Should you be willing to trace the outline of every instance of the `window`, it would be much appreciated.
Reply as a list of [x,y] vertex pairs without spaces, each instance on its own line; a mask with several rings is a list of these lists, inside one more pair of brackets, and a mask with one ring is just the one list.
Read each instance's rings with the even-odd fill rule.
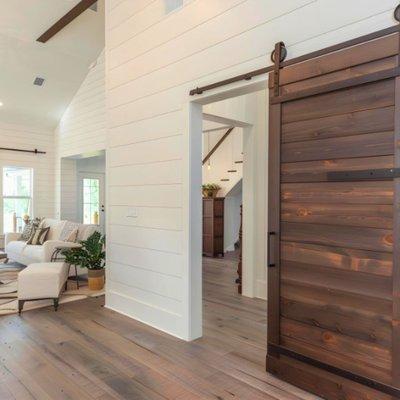
[[99,214],[100,192],[100,188],[99,179],[93,178],[83,178],[83,224],[99,224]]
[[27,214],[32,217],[31,213],[32,209],[32,180],[33,172],[31,168],[13,167],[3,167],[3,232],[21,232],[23,229],[23,216]]
[[183,6],[183,0],[164,0],[165,8],[165,13],[167,14]]

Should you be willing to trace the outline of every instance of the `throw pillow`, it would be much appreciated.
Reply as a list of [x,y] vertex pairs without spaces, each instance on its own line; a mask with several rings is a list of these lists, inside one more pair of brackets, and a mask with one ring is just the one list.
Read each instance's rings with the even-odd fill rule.
[[76,242],[77,237],[78,233],[78,229],[74,229],[70,234],[68,238],[64,241],[69,242]]
[[43,245],[46,239],[46,237],[50,229],[50,227],[44,228],[38,228],[40,227],[36,228],[29,239],[27,243],[29,245]]
[[44,221],[45,220],[40,218],[36,218],[32,220],[25,224],[23,231],[19,240],[22,241],[27,242],[30,238],[34,231],[37,227],[42,227]]
[[79,229],[78,228],[79,224],[74,222],[68,221],[66,221],[61,232],[60,231],[59,240],[64,241],[70,241],[69,238],[74,231]]
[[22,233],[19,240],[22,241],[27,242],[31,236],[35,228],[33,219],[27,223],[25,225]]

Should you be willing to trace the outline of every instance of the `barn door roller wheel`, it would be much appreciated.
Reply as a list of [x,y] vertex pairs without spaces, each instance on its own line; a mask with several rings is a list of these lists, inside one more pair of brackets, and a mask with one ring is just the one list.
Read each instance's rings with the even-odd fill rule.
[[[287,50],[284,43],[282,42],[280,42],[281,48],[281,52],[280,63],[284,61],[286,59],[287,55]],[[275,50],[273,50],[271,54],[271,60],[274,64],[275,62]]]
[[395,10],[394,13],[394,17],[399,23],[400,21],[400,5],[398,5]]

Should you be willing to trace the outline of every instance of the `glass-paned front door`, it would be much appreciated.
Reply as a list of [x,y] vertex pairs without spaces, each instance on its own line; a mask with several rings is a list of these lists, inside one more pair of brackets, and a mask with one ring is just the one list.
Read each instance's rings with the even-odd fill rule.
[[95,178],[83,178],[83,224],[92,224],[99,225],[100,205],[100,184],[99,179]]

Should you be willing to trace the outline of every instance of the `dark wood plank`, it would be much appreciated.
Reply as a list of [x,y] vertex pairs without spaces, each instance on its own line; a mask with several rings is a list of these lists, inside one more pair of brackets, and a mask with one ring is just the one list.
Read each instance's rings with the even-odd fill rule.
[[394,131],[394,107],[390,107],[380,108],[357,112],[331,116],[314,119],[283,124],[282,129],[282,141],[285,143],[289,142],[310,140],[346,136],[350,136],[360,134],[377,132]]
[[320,266],[327,268],[339,269],[389,277],[392,275],[392,253],[370,251],[328,246],[324,246],[304,243],[286,242],[281,242],[281,259],[286,261],[299,262],[304,264]]
[[391,229],[393,226],[393,208],[391,205],[357,204],[331,204],[283,202],[281,208],[281,220],[287,222],[293,222],[350,226],[367,227]]
[[392,230],[384,229],[358,227],[350,226],[328,225],[305,223],[293,223],[283,222],[281,225],[281,234],[282,240],[290,242],[297,242],[308,243],[348,248],[377,251],[391,252],[393,248],[393,237]]
[[298,183],[285,183],[281,185],[282,197],[283,201],[287,202],[306,203],[314,203],[318,202],[322,204],[332,203],[351,204],[376,204],[391,205],[393,202],[393,182],[389,181],[366,181],[364,182],[334,182],[310,183],[306,184]]
[[385,58],[366,63],[353,66],[326,74],[316,76],[316,77],[281,86],[281,93],[284,95],[301,91],[328,84],[337,83],[346,80],[369,74],[394,68],[397,66],[397,57],[395,56]]
[[336,92],[318,95],[304,99],[296,100],[283,104],[282,109],[282,119],[283,123],[287,123],[325,117],[378,108],[393,106],[394,102],[394,83],[393,79],[389,79],[382,81],[342,90]]
[[350,356],[359,362],[388,371],[391,369],[391,351],[387,348],[362,340],[347,336],[339,332],[330,331],[314,325],[307,324],[289,319],[281,318],[281,334],[290,338],[294,338],[306,344],[310,344],[346,357]]
[[353,313],[360,314],[373,319],[380,318],[384,321],[391,322],[392,310],[392,300],[382,299],[371,297],[366,297],[357,293],[352,293],[341,290],[341,288],[333,290],[329,288],[319,286],[313,283],[303,282],[284,279],[281,284],[282,298],[308,303],[323,304],[332,304],[336,309],[348,311]]
[[281,312],[283,317],[306,324],[314,326],[374,344],[376,344],[391,351],[392,339],[392,330],[390,321],[384,319],[378,315],[374,317],[364,315],[356,310],[350,310],[337,307],[331,304],[315,302],[311,297],[308,302],[303,302],[285,298],[283,297],[281,301]]
[[391,155],[389,156],[365,157],[341,159],[321,160],[286,163],[281,163],[281,178],[282,182],[322,182],[328,180],[328,173],[334,171],[352,171],[374,169],[394,168],[394,157]]
[[323,94],[324,95],[346,89],[352,89],[356,87],[359,87],[389,79],[398,77],[400,74],[400,67],[395,67],[387,70],[383,70],[359,76],[355,76],[351,78],[335,82],[328,83],[323,85],[316,86],[299,91],[277,96],[271,99],[271,104],[282,103],[287,103],[296,100],[305,99]]
[[391,382],[390,370],[383,368],[379,368],[370,364],[365,363],[353,358],[353,354],[349,352],[347,356],[343,354],[337,353],[312,344],[304,342],[295,338],[286,336],[281,336],[282,345],[291,349],[294,351],[316,360],[335,366],[383,383],[390,384]]
[[282,162],[295,162],[344,158],[368,157],[392,155],[394,153],[393,144],[393,132],[382,132],[378,133],[370,133],[368,134],[325,139],[318,139],[311,141],[284,143],[282,146]]
[[322,57],[312,59],[283,69],[280,75],[280,85],[286,85],[292,82],[305,80],[316,76],[325,75],[333,72],[362,64],[396,55],[398,52],[398,33],[372,41],[368,42],[342,50],[339,55],[335,53],[328,54]]
[[314,287],[318,287],[336,291],[338,295],[343,292],[360,295],[361,296],[391,301],[391,277],[380,276],[358,273],[358,272],[333,269],[325,266],[321,266],[293,261],[282,260],[281,274],[282,280],[292,282],[299,282]]
[[350,381],[297,361],[286,357],[280,357],[279,361],[276,358],[267,356],[267,370],[280,378],[295,385],[300,381],[303,388],[312,392],[320,395],[329,400],[350,400],[354,399],[361,400],[394,400],[389,396],[354,382]]

